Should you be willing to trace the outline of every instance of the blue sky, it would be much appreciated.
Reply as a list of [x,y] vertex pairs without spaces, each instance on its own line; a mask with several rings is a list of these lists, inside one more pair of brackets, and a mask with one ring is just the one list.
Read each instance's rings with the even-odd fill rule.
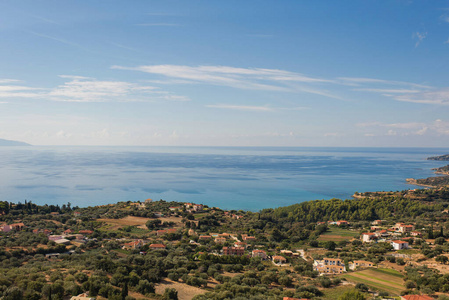
[[449,3],[445,1],[213,1],[138,1],[87,1],[5,0],[0,2],[0,138],[19,140],[38,145],[184,145],[195,146],[418,146],[449,147]]

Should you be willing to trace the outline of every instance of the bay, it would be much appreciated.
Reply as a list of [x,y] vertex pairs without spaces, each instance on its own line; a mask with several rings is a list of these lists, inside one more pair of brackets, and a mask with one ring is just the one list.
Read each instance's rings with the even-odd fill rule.
[[74,206],[85,207],[127,201],[142,201],[148,198],[200,203],[227,209],[258,211],[264,208],[284,206],[315,199],[350,198],[353,192],[402,190],[416,187],[405,183],[406,178],[425,178],[434,175],[431,169],[447,164],[440,161],[426,161],[427,157],[449,153],[449,148],[334,148],[282,147],[86,147],[34,146],[30,147],[0,147],[0,200],[15,202],[28,200],[38,204],[65,204],[69,202]]

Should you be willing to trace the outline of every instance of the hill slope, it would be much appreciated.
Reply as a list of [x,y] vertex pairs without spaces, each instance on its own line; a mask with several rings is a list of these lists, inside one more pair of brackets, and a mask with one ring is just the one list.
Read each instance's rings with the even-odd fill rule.
[[32,145],[22,142],[18,141],[14,141],[10,140],[0,139],[0,146],[30,146]]

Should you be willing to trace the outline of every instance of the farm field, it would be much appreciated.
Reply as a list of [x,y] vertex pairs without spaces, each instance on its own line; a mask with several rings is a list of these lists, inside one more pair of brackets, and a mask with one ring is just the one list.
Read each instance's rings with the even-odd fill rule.
[[351,282],[358,283],[362,283],[373,289],[387,292],[393,295],[399,295],[402,290],[405,290],[404,283],[402,276],[399,272],[393,270],[387,269],[366,269],[368,270],[359,271],[342,275],[341,277],[346,279]]
[[165,289],[168,288],[175,288],[178,292],[178,299],[181,300],[190,300],[195,296],[199,294],[203,294],[207,291],[196,287],[185,284],[186,283],[175,282],[167,278],[160,283],[156,284],[156,293],[159,294],[164,294]]
[[360,234],[356,231],[345,229],[333,227],[329,228],[327,232],[323,233],[318,239],[320,241],[339,241],[350,240],[359,235]]

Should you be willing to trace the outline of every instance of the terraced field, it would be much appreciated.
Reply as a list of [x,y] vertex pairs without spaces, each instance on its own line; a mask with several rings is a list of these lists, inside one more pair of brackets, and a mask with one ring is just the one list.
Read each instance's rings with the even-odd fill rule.
[[389,269],[366,269],[368,270],[359,271],[341,275],[341,277],[345,278],[349,281],[356,283],[362,283],[366,285],[372,289],[381,291],[385,291],[393,295],[400,295],[401,290],[405,290],[403,278],[402,274],[396,271]]
[[335,228],[332,227],[318,238],[319,241],[335,241],[335,242],[347,240],[352,240],[354,237],[359,235],[360,234],[356,231],[348,230],[347,229]]

